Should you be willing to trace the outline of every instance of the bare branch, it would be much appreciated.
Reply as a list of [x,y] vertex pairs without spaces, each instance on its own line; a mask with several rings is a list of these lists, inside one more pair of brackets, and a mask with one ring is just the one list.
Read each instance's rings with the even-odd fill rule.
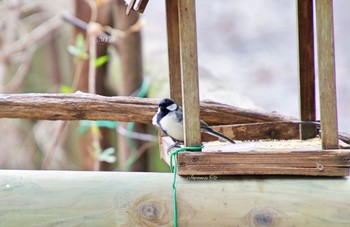
[[53,30],[57,29],[62,23],[62,21],[59,16],[55,16],[33,29],[31,33],[28,34],[23,36],[19,39],[14,42],[10,45],[4,47],[0,52],[0,61],[3,61],[10,56],[23,50],[37,42],[39,40],[43,38]]
[[[17,118],[43,120],[109,120],[127,122],[134,122],[150,124],[153,116],[156,113],[159,99],[140,98],[119,96],[117,97],[109,97],[78,92],[74,94],[16,94],[0,95],[0,118]],[[295,120],[291,117],[287,117],[274,113],[269,113],[239,108],[219,103],[209,102],[201,102],[201,118],[210,125],[263,122],[284,121]]]

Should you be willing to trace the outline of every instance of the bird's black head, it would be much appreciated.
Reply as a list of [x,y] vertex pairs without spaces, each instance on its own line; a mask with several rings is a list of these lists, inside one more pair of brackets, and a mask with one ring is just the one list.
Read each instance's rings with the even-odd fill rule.
[[159,104],[159,108],[161,112],[166,113],[174,111],[177,111],[179,108],[177,104],[171,99],[167,98],[163,99],[162,99]]

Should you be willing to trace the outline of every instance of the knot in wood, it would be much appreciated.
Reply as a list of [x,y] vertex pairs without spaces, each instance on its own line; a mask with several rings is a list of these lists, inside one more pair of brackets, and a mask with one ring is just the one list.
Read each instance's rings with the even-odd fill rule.
[[350,163],[350,157],[348,156],[346,156],[342,158],[342,161],[346,163]]
[[[248,213],[246,217],[248,220],[249,226],[259,227],[263,227],[288,226],[288,218],[283,214],[271,207],[256,207]],[[285,223],[281,223],[281,222],[282,217],[286,222]]]
[[324,165],[320,163],[316,163],[316,167],[319,171],[323,171],[324,169]]
[[158,218],[160,212],[160,208],[157,204],[151,203],[144,203],[146,204],[142,204],[138,207],[138,211],[142,218],[150,220],[154,220]]
[[266,213],[260,213],[255,215],[254,220],[255,227],[256,226],[266,227],[271,226],[271,225],[273,221],[273,214],[269,212],[264,212]]
[[187,164],[184,162],[179,162],[179,166],[182,167],[183,167]]
[[277,137],[277,132],[275,130],[271,130],[273,131],[269,131],[271,132],[269,133],[272,139]]

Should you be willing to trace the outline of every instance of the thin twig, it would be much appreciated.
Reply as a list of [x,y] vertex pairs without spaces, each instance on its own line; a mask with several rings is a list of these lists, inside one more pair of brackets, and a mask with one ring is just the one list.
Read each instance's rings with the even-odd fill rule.
[[14,54],[24,50],[29,46],[31,46],[38,42],[40,40],[44,38],[54,30],[58,29],[61,26],[62,22],[59,16],[56,16],[52,18],[33,29],[29,34],[25,35],[24,35],[19,39],[14,42],[10,45],[5,46],[0,52],[0,61],[4,61],[8,58]]
[[53,138],[53,141],[48,151],[45,155],[42,162],[41,169],[45,170],[46,169],[48,168],[51,161],[53,157],[60,140],[65,130],[64,130],[67,124],[68,126],[68,122],[67,121],[63,121],[62,123],[61,121],[57,128],[56,133]]

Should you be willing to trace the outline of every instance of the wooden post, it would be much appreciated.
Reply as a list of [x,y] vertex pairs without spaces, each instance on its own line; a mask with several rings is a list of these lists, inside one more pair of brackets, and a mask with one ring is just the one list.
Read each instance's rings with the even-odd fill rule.
[[196,27],[195,0],[178,0],[179,8],[179,19],[180,41],[181,71],[182,94],[182,98],[184,117],[184,124],[185,146],[197,146],[201,144],[200,117],[199,91],[198,76],[197,44]]
[[[315,112],[315,77],[314,54],[314,43],[313,20],[313,0],[298,0],[297,3],[298,34],[299,46],[299,71],[300,93],[300,116],[302,121],[316,121]],[[310,124],[300,124],[300,135],[301,139],[307,139],[316,137],[317,132],[316,129],[316,125]]]
[[180,105],[182,105],[181,73],[180,54],[179,26],[178,0],[166,0],[166,15],[167,25],[168,47],[169,76],[170,90],[170,96],[174,101]]
[[316,18],[317,30],[318,52],[319,82],[321,124],[322,134],[322,143],[323,149],[327,149],[338,148],[338,136],[337,113],[336,96],[335,73],[334,44],[333,17],[333,11],[332,0],[316,0]]

